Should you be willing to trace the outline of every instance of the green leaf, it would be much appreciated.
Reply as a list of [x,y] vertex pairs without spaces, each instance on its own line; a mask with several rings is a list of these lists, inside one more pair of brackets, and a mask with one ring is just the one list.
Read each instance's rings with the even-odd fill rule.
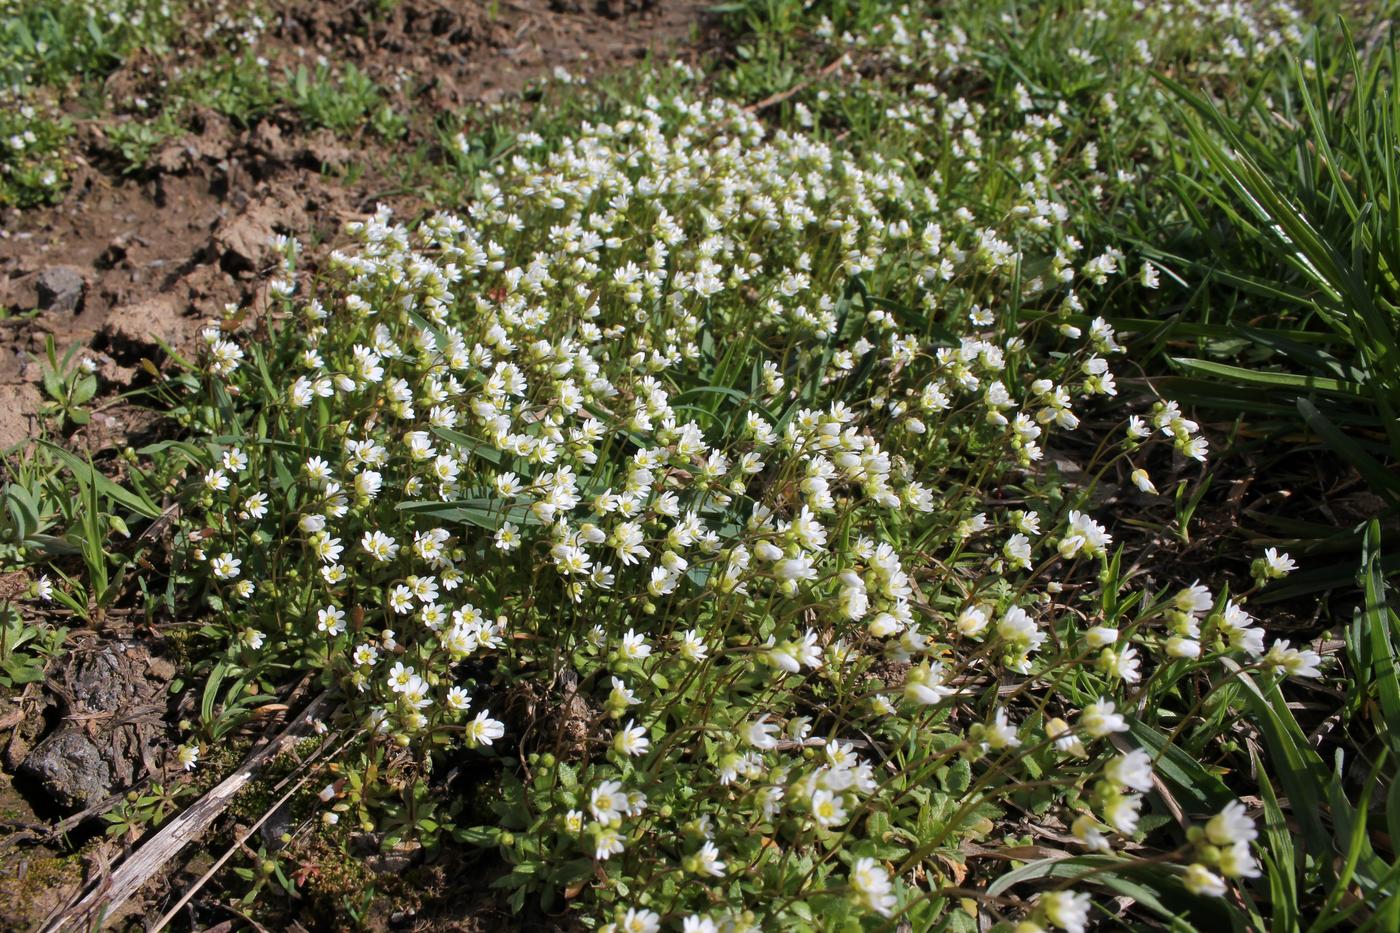
[[1171,785],[1173,792],[1197,814],[1213,814],[1235,797],[1220,779],[1205,769],[1196,758],[1174,744],[1167,744],[1167,736],[1139,719],[1131,717],[1128,721],[1130,735],[1144,748],[1154,754],[1156,771]]
[[1171,362],[1188,371],[1221,378],[1248,385],[1254,385],[1272,389],[1297,389],[1323,392],[1351,398],[1366,398],[1367,394],[1362,387],[1353,382],[1310,375],[1256,370],[1198,359],[1171,357]]
[[[1219,901],[1189,893],[1177,878],[1162,866],[1155,863],[1103,855],[1085,855],[1065,858],[1048,858],[1034,862],[1001,876],[988,887],[987,896],[1000,895],[1021,882],[1044,879],[1062,879],[1073,885],[1094,885],[1133,899],[1137,904],[1170,922],[1173,930],[1192,933],[1230,929],[1242,932],[1246,929],[1237,913],[1222,906]],[[1195,920],[1207,924],[1199,928],[1184,916],[1188,911]]]
[[1388,496],[1393,503],[1400,502],[1400,478],[1374,458],[1355,440],[1342,432],[1309,400],[1301,398],[1295,404],[1310,429],[1332,450],[1358,470],[1377,493]]
[[485,441],[455,430],[442,427],[435,427],[431,430],[436,436],[493,464],[499,466],[505,462],[505,454],[490,445]]
[[1386,584],[1381,568],[1381,526],[1378,520],[1372,519],[1365,531],[1361,583],[1366,598],[1363,612],[1364,628],[1370,639],[1370,671],[1356,671],[1359,678],[1368,674],[1378,693],[1384,722],[1390,727],[1379,730],[1391,744],[1392,753],[1400,756],[1400,736],[1395,731],[1400,728],[1400,678],[1397,674],[1395,646],[1390,637],[1398,619],[1395,612],[1389,608]]
[[482,847],[493,847],[497,845],[500,832],[499,827],[489,826],[477,826],[479,827],[459,828],[453,831],[453,837],[464,844]]
[[91,465],[65,449],[50,442],[41,440],[41,444],[52,452],[79,480],[92,484],[100,495],[124,506],[137,514],[149,519],[154,519],[160,516],[163,510],[148,498],[121,486],[99,472]]
[[[1277,686],[1270,686],[1266,692],[1230,658],[1222,658],[1221,663],[1236,673],[1236,679],[1244,688],[1241,694],[1249,708],[1253,723],[1264,740],[1270,767],[1284,788],[1308,852],[1316,858],[1328,861],[1328,854],[1335,851],[1333,837],[1323,819],[1330,800],[1335,807],[1338,802],[1329,792],[1331,775],[1299,726]],[[1333,819],[1339,823],[1346,819],[1346,815],[1333,809]],[[1343,809],[1348,809],[1343,798],[1340,802]]]

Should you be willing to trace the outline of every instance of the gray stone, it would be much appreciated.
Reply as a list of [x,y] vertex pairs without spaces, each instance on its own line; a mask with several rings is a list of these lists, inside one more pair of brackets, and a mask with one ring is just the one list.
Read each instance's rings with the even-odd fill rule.
[[86,283],[82,273],[74,267],[65,265],[48,268],[39,275],[36,284],[39,307],[45,310],[67,313],[77,312],[84,295]]
[[45,739],[33,749],[20,766],[20,773],[37,781],[61,804],[68,807],[81,808],[92,806],[109,795],[112,782],[111,770],[100,749],[76,726],[65,725]]

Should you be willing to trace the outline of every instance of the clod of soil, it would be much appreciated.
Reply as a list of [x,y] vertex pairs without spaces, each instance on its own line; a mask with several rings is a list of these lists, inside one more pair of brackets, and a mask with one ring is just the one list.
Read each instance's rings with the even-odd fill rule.
[[21,773],[37,782],[62,806],[72,808],[91,806],[109,795],[113,781],[111,769],[96,744],[78,728],[65,727],[52,734],[34,749],[20,766]]
[[165,690],[171,667],[150,656],[145,648],[132,643],[115,642],[78,656],[54,690],[62,721],[55,730],[36,745],[19,766],[19,773],[37,784],[57,805],[68,808],[90,807],[117,790],[131,785],[144,773],[158,773],[163,756],[163,715],[166,709]]
[[0,449],[6,449],[30,439],[37,433],[38,413],[42,400],[40,393],[34,385],[26,383],[14,384],[0,384]]

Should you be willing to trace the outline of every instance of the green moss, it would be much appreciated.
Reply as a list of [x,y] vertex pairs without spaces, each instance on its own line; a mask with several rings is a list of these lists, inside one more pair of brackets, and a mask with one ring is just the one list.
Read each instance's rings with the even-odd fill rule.
[[56,907],[65,902],[83,882],[83,860],[81,852],[63,856],[16,852],[0,866],[0,902],[6,906],[0,914],[0,931],[16,931],[34,929]]

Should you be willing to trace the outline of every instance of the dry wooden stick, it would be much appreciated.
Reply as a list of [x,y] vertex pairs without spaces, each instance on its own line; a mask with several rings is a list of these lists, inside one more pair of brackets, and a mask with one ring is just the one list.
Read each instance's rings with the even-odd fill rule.
[[56,933],[75,926],[93,926],[117,911],[192,840],[198,837],[207,829],[266,763],[282,752],[304,733],[312,720],[320,717],[330,705],[329,692],[323,692],[274,739],[255,751],[231,774],[163,828],[130,856],[109,875],[93,882],[76,902],[62,910],[45,924],[42,933]]
[[845,54],[825,66],[814,75],[807,77],[791,87],[783,91],[777,92],[758,102],[748,105],[742,109],[750,113],[761,111],[779,103],[801,92],[821,78],[828,76],[843,66],[848,63]]
[[[300,770],[305,771],[296,782],[278,799],[272,804],[260,818],[243,832],[225,852],[181,897],[155,924],[147,928],[147,933],[160,933],[175,917],[184,906],[245,843],[253,834],[321,769],[311,767],[330,745],[329,740],[303,763]],[[336,751],[336,755],[343,750],[360,734],[355,733],[345,740]],[[288,783],[297,774],[293,772],[273,789],[275,793]]]

